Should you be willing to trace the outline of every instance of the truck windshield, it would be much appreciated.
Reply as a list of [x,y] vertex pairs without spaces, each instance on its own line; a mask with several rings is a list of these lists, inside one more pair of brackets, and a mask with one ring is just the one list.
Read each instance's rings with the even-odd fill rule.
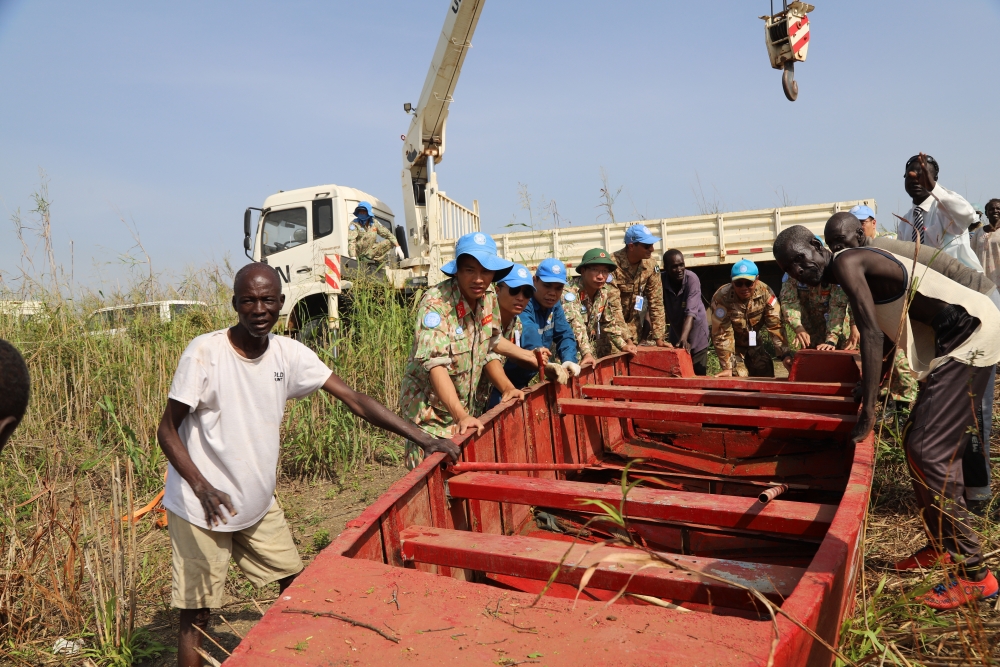
[[267,212],[264,220],[261,246],[263,257],[306,243],[307,239],[307,220],[306,207]]

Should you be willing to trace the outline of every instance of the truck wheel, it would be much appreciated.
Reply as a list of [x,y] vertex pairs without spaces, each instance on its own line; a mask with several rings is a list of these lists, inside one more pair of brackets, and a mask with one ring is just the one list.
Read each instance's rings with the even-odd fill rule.
[[308,346],[313,348],[322,347],[326,347],[329,342],[330,333],[328,320],[326,314],[322,314],[313,317],[304,322],[298,333],[299,341]]

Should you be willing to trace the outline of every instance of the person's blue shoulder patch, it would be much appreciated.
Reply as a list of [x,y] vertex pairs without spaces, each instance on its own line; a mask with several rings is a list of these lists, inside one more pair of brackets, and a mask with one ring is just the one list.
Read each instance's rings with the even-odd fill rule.
[[570,302],[574,301],[576,299],[576,295],[572,293],[566,293],[563,297],[565,301]]
[[356,230],[356,226],[353,224],[352,223],[349,227],[350,230]]
[[781,282],[784,283],[789,279],[789,277],[788,273],[784,273],[782,277]]
[[434,312],[429,312],[424,315],[423,321],[423,325],[428,328],[436,328],[441,322],[441,317],[438,313]]

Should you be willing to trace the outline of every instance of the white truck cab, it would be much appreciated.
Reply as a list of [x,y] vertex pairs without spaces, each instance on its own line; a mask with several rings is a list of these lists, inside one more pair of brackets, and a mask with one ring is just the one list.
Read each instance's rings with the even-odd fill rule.
[[[359,201],[367,201],[372,205],[374,215],[390,229],[396,230],[393,211],[378,198],[354,188],[330,184],[279,192],[266,198],[261,208],[247,208],[244,218],[244,248],[252,260],[266,263],[275,268],[281,277],[285,302],[280,314],[287,329],[292,332],[319,325],[324,319],[334,326],[337,315],[337,297],[346,286],[341,279],[342,266],[346,265],[348,250],[348,229]],[[401,231],[396,234],[405,251],[405,236]],[[256,226],[252,224],[252,211],[259,211]],[[335,272],[331,264],[339,267]]]

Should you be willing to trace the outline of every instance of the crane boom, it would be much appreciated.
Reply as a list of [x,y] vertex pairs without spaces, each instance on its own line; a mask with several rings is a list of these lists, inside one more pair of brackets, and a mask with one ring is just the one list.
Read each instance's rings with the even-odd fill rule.
[[402,181],[405,215],[410,252],[410,263],[424,263],[431,259],[428,254],[436,241],[479,230],[478,205],[470,210],[448,199],[438,188],[434,166],[444,155],[446,125],[450,105],[472,37],[486,0],[449,0],[445,20],[417,106],[412,112],[413,117],[404,139]]

